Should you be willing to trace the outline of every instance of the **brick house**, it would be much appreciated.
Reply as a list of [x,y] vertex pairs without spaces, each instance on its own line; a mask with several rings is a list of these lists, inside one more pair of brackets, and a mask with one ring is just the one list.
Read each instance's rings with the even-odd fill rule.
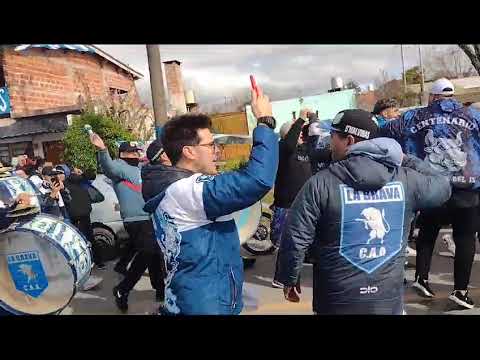
[[93,45],[13,45],[0,47],[0,162],[10,162],[13,157],[26,153],[32,155],[45,157],[47,161],[58,162],[63,149],[62,139],[67,128],[71,114],[78,114],[85,99],[98,99],[110,94],[120,96],[132,91],[138,99],[135,81],[144,76]]

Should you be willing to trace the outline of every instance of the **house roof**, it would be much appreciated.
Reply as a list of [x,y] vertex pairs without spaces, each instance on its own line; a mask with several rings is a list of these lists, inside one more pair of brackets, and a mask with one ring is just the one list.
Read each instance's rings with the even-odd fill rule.
[[67,50],[83,52],[95,54],[103,58],[126,71],[131,74],[134,78],[136,80],[143,78],[143,74],[133,69],[129,66],[120,61],[104,51],[93,45],[71,44],[21,44],[23,45],[18,45],[13,49],[16,51],[24,51],[33,48],[43,48],[51,50]]
[[67,130],[68,124],[67,119],[65,114],[55,114],[53,115],[36,117],[34,118],[17,119],[5,118],[0,120],[0,139],[12,138],[20,136],[48,133],[52,133],[63,132]]

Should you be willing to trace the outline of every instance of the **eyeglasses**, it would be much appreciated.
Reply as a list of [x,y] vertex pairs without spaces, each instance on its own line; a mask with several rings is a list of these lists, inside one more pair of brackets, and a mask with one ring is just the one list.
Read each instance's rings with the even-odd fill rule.
[[192,145],[190,146],[195,146],[208,147],[210,150],[215,151],[218,147],[218,145],[214,142],[210,142],[212,143],[204,144],[200,144]]

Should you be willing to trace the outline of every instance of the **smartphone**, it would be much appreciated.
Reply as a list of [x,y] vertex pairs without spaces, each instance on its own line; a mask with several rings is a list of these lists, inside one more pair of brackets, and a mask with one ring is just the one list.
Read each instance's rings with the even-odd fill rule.
[[255,79],[253,75],[250,75],[250,80],[252,89],[255,91],[257,96],[258,96],[258,90]]

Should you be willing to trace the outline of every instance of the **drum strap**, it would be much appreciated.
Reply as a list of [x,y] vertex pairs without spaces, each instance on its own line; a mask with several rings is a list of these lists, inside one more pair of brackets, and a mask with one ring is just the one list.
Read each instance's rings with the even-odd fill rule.
[[136,185],[129,181],[125,180],[123,180],[122,183],[126,186],[132,190],[136,192],[142,192],[142,186],[140,185]]

